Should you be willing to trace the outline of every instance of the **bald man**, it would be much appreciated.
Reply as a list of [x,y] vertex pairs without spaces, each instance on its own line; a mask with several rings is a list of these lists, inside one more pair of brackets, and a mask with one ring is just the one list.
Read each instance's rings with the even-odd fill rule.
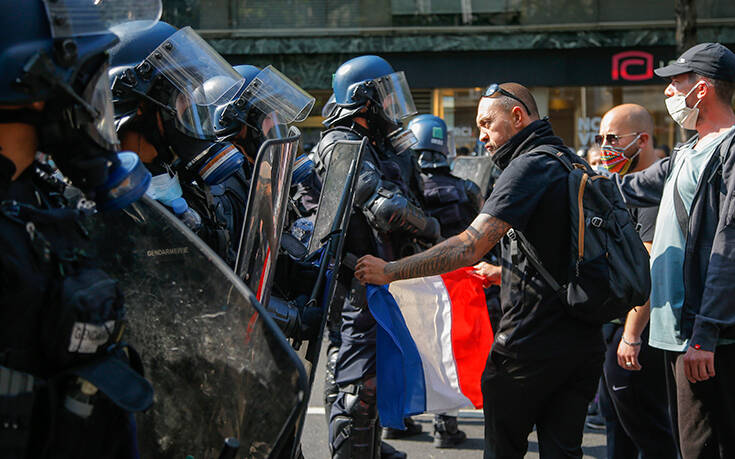
[[[603,333],[607,346],[600,395],[601,411],[606,420],[608,458],[641,458],[676,457],[677,451],[667,407],[664,359],[663,351],[648,345],[648,321],[650,310],[648,302],[628,312],[627,317],[603,326]],[[653,143],[653,118],[645,108],[636,104],[624,104],[613,108],[604,115],[600,124],[600,130],[595,140],[601,151],[601,163],[608,170],[622,175],[643,170],[658,160]],[[639,235],[650,253],[658,207],[632,208],[633,220],[638,224]]]
[[480,214],[465,231],[421,253],[389,263],[371,256],[361,258],[357,263],[356,276],[362,283],[385,284],[400,279],[436,275],[474,264],[502,239],[501,305],[502,315],[482,379],[482,387],[485,421],[485,458],[522,458],[526,452],[528,435],[536,425],[541,457],[582,458],[582,435],[587,406],[593,396],[600,376],[604,350],[600,327],[579,321],[567,313],[560,299],[532,267],[527,257],[504,235],[511,227],[522,232],[535,248],[544,266],[562,283],[567,283],[570,240],[568,226],[570,215],[567,186],[568,172],[558,160],[537,150],[543,145],[564,152],[571,161],[581,161],[553,132],[551,125],[546,119],[540,119],[535,101],[527,88],[515,83],[488,86],[479,102],[476,121],[484,147],[502,172]]

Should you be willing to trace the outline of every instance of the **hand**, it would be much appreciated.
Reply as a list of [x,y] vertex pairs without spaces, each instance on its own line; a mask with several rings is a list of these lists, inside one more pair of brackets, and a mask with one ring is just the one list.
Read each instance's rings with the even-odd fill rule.
[[[621,338],[617,351],[617,361],[619,366],[626,370],[637,371],[643,369],[639,362],[638,358],[640,351],[640,346],[633,346],[626,344]],[[624,337],[629,342],[640,342],[642,338],[638,337]],[[628,363],[632,363],[629,366]]]
[[378,285],[382,285],[390,283],[390,280],[384,271],[387,264],[384,260],[370,255],[367,255],[360,258],[356,263],[355,276],[361,283],[363,285],[368,283]]
[[692,347],[688,347],[686,352],[683,358],[685,375],[690,383],[694,383],[704,381],[715,376],[714,361],[714,351],[698,350]]
[[501,281],[501,267],[490,264],[486,262],[480,262],[474,266],[474,273],[485,278],[485,287],[488,287],[490,285],[500,285]]

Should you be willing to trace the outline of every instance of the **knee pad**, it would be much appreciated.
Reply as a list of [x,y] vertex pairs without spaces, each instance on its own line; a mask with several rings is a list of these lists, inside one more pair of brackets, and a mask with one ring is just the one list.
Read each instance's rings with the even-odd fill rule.
[[359,383],[350,385],[340,388],[341,404],[344,412],[333,417],[330,427],[331,435],[330,449],[334,458],[374,459],[378,454],[378,416],[376,402],[375,378],[371,377]]
[[336,399],[339,392],[339,388],[336,382],[335,375],[336,362],[339,350],[339,347],[330,345],[327,351],[326,368],[324,394],[325,417],[328,425],[329,423],[332,405]]

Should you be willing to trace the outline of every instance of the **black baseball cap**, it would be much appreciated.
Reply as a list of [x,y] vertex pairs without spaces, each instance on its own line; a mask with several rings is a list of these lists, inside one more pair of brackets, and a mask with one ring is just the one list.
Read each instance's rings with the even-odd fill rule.
[[719,80],[730,81],[735,81],[735,54],[731,50],[719,43],[702,43],[692,47],[686,51],[672,64],[659,68],[653,72],[660,77],[671,77],[689,72],[693,72],[703,76]]

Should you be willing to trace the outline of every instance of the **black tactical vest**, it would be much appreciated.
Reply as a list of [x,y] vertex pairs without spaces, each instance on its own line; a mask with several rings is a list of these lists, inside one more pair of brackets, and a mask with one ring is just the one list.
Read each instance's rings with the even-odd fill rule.
[[436,218],[440,223],[442,237],[447,238],[459,234],[467,228],[477,215],[479,209],[475,209],[463,185],[463,180],[448,173],[428,173],[424,172],[420,175],[423,182],[423,194],[424,208],[428,214]]
[[247,205],[249,190],[249,181],[244,170],[241,168],[221,184],[209,186],[198,186],[191,184],[182,183],[183,195],[190,207],[197,211],[202,219],[202,227],[198,232],[199,237],[223,259],[229,266],[234,267],[236,260],[238,246]]

